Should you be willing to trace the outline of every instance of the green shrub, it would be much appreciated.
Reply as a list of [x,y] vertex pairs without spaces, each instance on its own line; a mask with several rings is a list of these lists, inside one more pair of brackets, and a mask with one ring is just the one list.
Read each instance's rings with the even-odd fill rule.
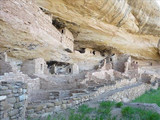
[[120,108],[124,105],[123,104],[122,102],[118,102],[118,104],[117,102],[115,106],[118,108]]
[[104,101],[100,103],[99,107],[102,108],[110,108],[114,106],[115,104],[115,102],[109,101]]
[[133,108],[129,107],[122,108],[122,112],[121,110],[123,116],[130,116],[134,114],[134,112]]
[[92,112],[94,109],[94,108],[87,107],[89,106],[84,104],[80,106],[79,105],[78,112],[79,112],[83,114],[87,114]]

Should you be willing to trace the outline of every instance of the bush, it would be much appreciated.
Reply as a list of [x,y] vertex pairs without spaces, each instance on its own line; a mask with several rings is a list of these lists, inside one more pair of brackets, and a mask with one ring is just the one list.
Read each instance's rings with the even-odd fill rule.
[[110,108],[114,106],[115,104],[115,102],[109,101],[104,101],[100,103],[99,107],[102,108]]
[[83,114],[87,114],[93,111],[95,109],[93,108],[87,107],[89,106],[84,104],[80,106],[79,105],[78,112],[79,112]]
[[128,116],[128,117],[133,115],[134,113],[134,112],[133,108],[129,107],[122,108],[122,112],[121,110],[123,116]]
[[117,102],[115,106],[118,108],[120,108],[124,105],[123,104],[122,102],[118,102],[118,104]]

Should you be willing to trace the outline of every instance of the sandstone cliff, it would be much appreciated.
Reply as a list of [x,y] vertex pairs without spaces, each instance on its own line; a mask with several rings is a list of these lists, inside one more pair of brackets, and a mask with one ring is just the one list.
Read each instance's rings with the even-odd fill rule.
[[[61,21],[71,30],[74,35],[75,39],[75,49],[86,47],[93,48],[98,50],[103,51],[114,48],[123,53],[126,53],[138,58],[157,60],[159,60],[158,50],[157,48],[158,40],[160,36],[160,8],[155,0],[39,0],[33,1],[29,0],[6,0],[4,1],[0,1],[0,45],[1,51],[5,50],[9,51],[10,55],[22,59],[29,59],[33,58],[42,57],[48,60],[55,59],[63,61],[68,61],[71,59],[76,59],[75,55],[74,53],[70,54],[63,51],[62,47],[57,40],[59,35],[59,31],[53,27],[52,23],[52,17]],[[46,15],[38,8],[40,7],[47,11],[51,15]]]

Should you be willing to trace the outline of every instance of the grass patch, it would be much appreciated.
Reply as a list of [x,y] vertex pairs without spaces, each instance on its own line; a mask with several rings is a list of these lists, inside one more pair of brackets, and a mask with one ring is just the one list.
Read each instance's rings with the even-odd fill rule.
[[111,114],[110,113],[112,109],[115,105],[115,102],[108,101],[104,101],[100,103],[99,106],[98,110],[97,111],[98,114],[97,117],[98,120],[110,119],[111,118]]
[[[96,108],[89,107],[89,106],[84,104],[80,106],[76,109],[71,109],[66,112],[68,113],[64,113],[58,114],[54,116],[50,116],[50,115],[45,119],[42,120],[117,120],[116,117],[111,116],[111,111],[114,109],[120,108],[122,109],[120,114],[120,110],[119,113],[120,115],[122,112],[122,117],[118,119],[119,120],[160,120],[160,115],[157,113],[150,111],[143,110],[138,108],[127,107],[123,107],[123,103],[121,102],[117,103],[109,101],[105,101],[107,102],[102,102],[98,104],[100,105]],[[34,119],[29,119],[32,120]],[[41,120],[43,119],[38,119]]]
[[118,102],[118,104],[117,102],[115,106],[118,108],[120,108],[124,105],[123,104],[122,102]]
[[160,88],[157,90],[151,90],[147,92],[141,96],[137,98],[134,100],[132,101],[134,102],[147,103],[156,103],[160,108]]
[[154,112],[141,109],[137,108],[127,107],[123,108],[122,107],[122,112],[123,120],[160,120],[160,115],[159,114]]
[[94,109],[94,108],[87,107],[89,106],[84,104],[80,106],[79,105],[78,112],[79,112],[83,114],[87,114],[92,112]]

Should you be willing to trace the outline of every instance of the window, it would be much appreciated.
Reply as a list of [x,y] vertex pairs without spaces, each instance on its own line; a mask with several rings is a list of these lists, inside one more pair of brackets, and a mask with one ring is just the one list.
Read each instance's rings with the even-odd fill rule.
[[95,51],[93,51],[93,55],[95,55]]
[[70,67],[69,69],[69,73],[73,72],[72,71]]

